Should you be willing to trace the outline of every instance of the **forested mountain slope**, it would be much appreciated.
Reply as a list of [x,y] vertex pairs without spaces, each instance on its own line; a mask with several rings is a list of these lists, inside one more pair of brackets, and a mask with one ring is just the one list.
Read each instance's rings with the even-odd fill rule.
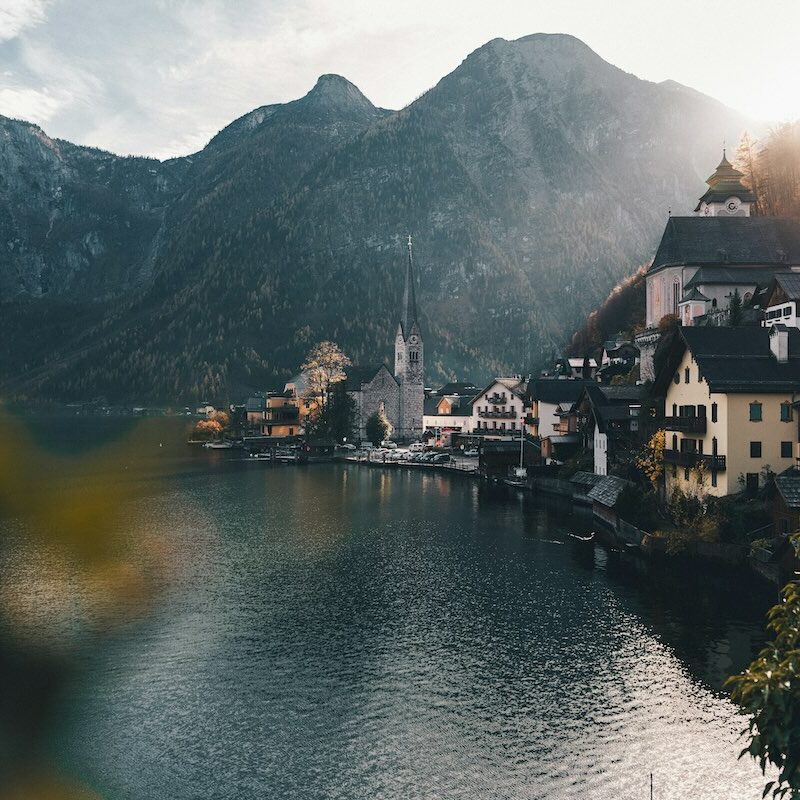
[[[101,317],[71,326],[67,317],[59,340],[47,351],[52,367],[42,367],[43,342],[34,337],[24,358],[3,352],[7,392],[66,397],[153,400],[213,398],[279,381],[293,371],[310,345],[321,338],[337,340],[355,361],[379,359],[390,352],[402,287],[404,235],[414,234],[429,382],[457,375],[480,381],[490,373],[530,369],[565,343],[572,331],[618,280],[652,255],[670,207],[686,211],[702,191],[704,177],[718,160],[722,140],[738,138],[747,121],[714,100],[673,83],[652,84],[616,69],[571,36],[536,35],[516,41],[494,40],[470,55],[457,69],[405,110],[391,114],[375,108],[345,79],[327,75],[307,97],[293,104],[259,109],[230,126],[184,167],[183,190],[169,205],[145,289],[123,294]],[[19,326],[33,303],[17,301]],[[61,325],[62,306],[47,311]]]

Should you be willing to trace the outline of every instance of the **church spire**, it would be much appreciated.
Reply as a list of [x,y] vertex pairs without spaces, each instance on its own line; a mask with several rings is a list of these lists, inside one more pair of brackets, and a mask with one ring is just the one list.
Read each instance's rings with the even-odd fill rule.
[[404,338],[408,337],[413,326],[417,321],[417,314],[415,293],[413,261],[412,238],[409,233],[407,242],[408,254],[405,282],[405,287],[401,312],[401,320],[400,322]]

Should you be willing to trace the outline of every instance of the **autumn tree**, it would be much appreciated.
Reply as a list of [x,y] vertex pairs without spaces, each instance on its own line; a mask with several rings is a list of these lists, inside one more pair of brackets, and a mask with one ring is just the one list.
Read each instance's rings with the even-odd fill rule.
[[[763,773],[769,763],[779,770],[777,780],[767,783],[763,797],[771,792],[773,798],[800,798],[800,581],[792,581],[783,590],[781,603],[773,607],[768,614],[768,628],[774,637],[744,672],[729,679],[733,699],[741,705],[742,713],[749,716],[749,746],[742,751],[740,757],[748,754],[758,761]],[[792,542],[796,549],[800,550],[800,537],[794,536]]]
[[373,445],[378,446],[390,436],[392,428],[391,424],[383,411],[379,411],[372,414],[367,420],[365,428],[367,438]]
[[319,400],[319,413],[325,418],[326,405],[330,391],[332,385],[344,380],[346,376],[345,371],[346,367],[351,365],[351,361],[343,352],[336,343],[329,341],[323,341],[314,346],[307,356],[301,367],[307,377],[308,383],[307,396]]

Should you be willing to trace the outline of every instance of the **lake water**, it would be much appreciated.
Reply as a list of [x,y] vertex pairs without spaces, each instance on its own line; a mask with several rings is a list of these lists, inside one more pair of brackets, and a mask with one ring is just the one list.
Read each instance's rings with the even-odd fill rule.
[[[145,611],[99,633],[81,634],[66,656],[69,666],[46,713],[41,745],[48,758],[103,797],[135,800],[207,798],[465,798],[647,799],[652,771],[656,798],[760,798],[764,780],[751,760],[737,761],[744,721],[720,689],[724,677],[745,665],[760,645],[770,593],[738,576],[680,569],[646,569],[567,535],[586,528],[587,521],[523,495],[490,493],[469,479],[351,465],[277,466],[233,460],[230,453],[191,453],[160,427],[137,440],[150,459],[130,478],[136,489],[119,502],[119,527],[128,533],[130,552],[158,553],[170,566]],[[10,552],[27,523],[9,517],[4,524]],[[123,476],[134,451],[128,446],[114,456],[115,467]]]

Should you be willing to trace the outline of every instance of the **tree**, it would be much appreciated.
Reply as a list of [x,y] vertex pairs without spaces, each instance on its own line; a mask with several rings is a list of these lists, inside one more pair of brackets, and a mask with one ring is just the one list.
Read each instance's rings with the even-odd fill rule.
[[345,368],[351,365],[351,361],[343,352],[336,343],[329,341],[322,341],[312,348],[301,367],[308,379],[308,395],[319,399],[320,414],[325,417],[325,409],[329,392],[332,385],[346,379]]
[[664,429],[658,429],[651,437],[645,446],[641,454],[637,457],[635,462],[637,467],[654,487],[657,486],[663,474],[664,468],[664,453],[666,445],[666,433]]
[[379,446],[381,442],[387,439],[391,432],[391,425],[382,410],[374,413],[368,418],[365,426],[367,439],[375,446]]
[[750,136],[748,132],[745,131],[738,146],[734,161],[735,165],[743,174],[743,184],[749,188],[756,195],[756,200],[751,209],[751,215],[755,216],[760,214],[758,199],[761,193],[758,178],[756,143]]
[[729,310],[729,324],[732,326],[737,326],[741,324],[742,320],[742,300],[738,290],[738,288],[736,288],[730,297]]
[[316,412],[308,421],[306,427],[306,433],[311,438],[331,438],[339,442],[347,438],[354,439],[354,431],[356,407],[355,402],[348,393],[345,381],[339,381],[330,386],[328,401],[323,410],[320,406]]
[[198,439],[212,439],[217,438],[222,434],[223,428],[219,421],[213,419],[199,420],[195,425],[193,431],[193,436]]
[[[768,614],[768,629],[774,634],[774,638],[744,672],[729,679],[733,699],[740,704],[742,713],[751,716],[748,730],[750,743],[739,756],[749,754],[758,761],[763,773],[769,762],[779,770],[778,780],[768,782],[763,793],[765,797],[771,790],[773,798],[800,798],[800,581],[792,581],[783,590],[781,603],[773,607]],[[800,537],[795,536],[791,542],[800,553]]]

